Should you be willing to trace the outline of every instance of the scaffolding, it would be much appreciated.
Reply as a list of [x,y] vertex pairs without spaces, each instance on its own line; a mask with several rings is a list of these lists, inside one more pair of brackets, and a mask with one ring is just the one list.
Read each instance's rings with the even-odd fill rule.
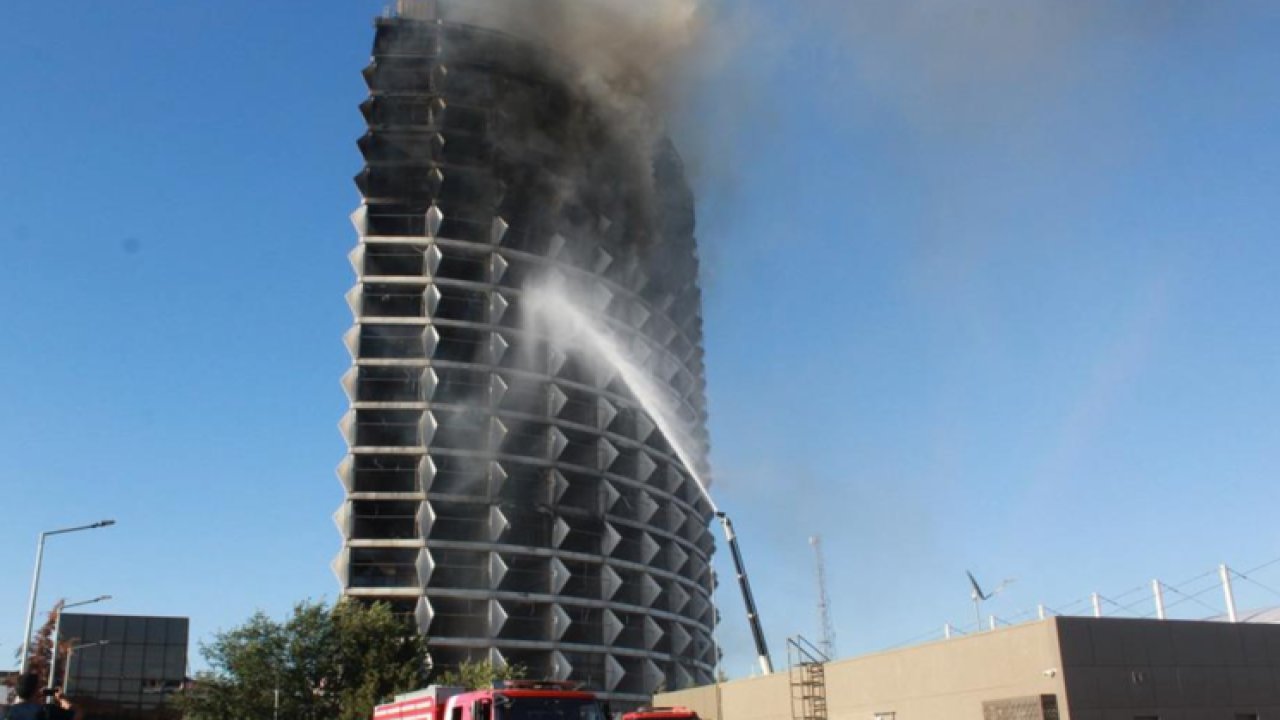
[[798,635],[787,640],[791,694],[791,720],[828,720],[825,674],[825,664],[829,660],[824,653],[803,637]]

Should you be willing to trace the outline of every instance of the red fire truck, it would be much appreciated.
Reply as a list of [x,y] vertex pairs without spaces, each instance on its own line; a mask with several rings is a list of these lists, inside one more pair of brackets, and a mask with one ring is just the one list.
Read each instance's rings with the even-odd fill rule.
[[393,702],[376,706],[372,720],[609,720],[607,711],[592,693],[580,690],[572,683],[548,681],[525,681],[498,681],[492,689],[469,691],[463,688],[432,685],[425,689],[397,696]]

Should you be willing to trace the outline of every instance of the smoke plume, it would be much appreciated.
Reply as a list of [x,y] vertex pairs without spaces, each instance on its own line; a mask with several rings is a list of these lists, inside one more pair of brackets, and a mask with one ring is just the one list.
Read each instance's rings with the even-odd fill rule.
[[516,35],[550,48],[570,65],[579,82],[598,98],[624,108],[640,100],[659,108],[668,98],[674,79],[690,52],[698,46],[705,27],[702,3],[698,0],[647,0],[643,2],[620,0],[441,0],[440,14],[448,20],[477,25]]
[[[638,243],[663,232],[660,226],[663,207],[681,203],[677,188],[665,188],[661,168],[655,168],[655,158],[674,159],[666,139],[668,118],[687,77],[693,54],[700,50],[706,24],[701,0],[648,0],[642,3],[625,0],[437,0],[435,14],[446,21],[483,27],[524,39],[551,52],[553,60],[545,70],[560,75],[564,86],[587,101],[591,117],[556,117],[556,127],[539,129],[559,137],[558,147],[573,148],[573,136],[588,138],[606,129],[613,168],[611,183],[625,195],[631,207],[627,218],[620,218]],[[583,140],[579,146],[598,149],[599,141]]]

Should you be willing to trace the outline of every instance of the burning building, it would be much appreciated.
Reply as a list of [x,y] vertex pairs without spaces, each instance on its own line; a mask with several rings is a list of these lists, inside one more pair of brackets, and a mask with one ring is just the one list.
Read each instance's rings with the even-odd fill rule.
[[[372,61],[364,72],[370,95],[361,106],[369,130],[358,142],[366,163],[356,180],[364,201],[352,217],[360,239],[350,257],[358,280],[347,298],[356,320],[345,341],[355,363],[342,381],[352,406],[339,425],[350,450],[338,469],[347,497],[335,517],[344,541],[334,566],[345,597],[387,601],[415,617],[438,668],[479,660],[523,665],[533,677],[578,680],[621,702],[647,700],[652,691],[710,683],[715,665],[711,509],[699,486],[707,451],[700,309],[692,198],[677,153],[661,135],[638,132],[634,106],[625,111],[591,87],[578,67],[539,38],[482,22],[442,1],[401,0],[395,12],[377,19]],[[553,336],[557,312],[532,323],[530,288],[552,282],[659,391],[644,399],[615,363]]]

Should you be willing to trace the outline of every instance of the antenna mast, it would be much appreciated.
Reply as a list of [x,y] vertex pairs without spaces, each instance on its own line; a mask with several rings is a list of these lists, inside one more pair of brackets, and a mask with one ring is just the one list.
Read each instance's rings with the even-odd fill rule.
[[825,565],[820,535],[813,535],[809,541],[814,550],[816,563],[816,573],[818,596],[818,611],[821,632],[819,646],[828,659],[834,659],[836,652],[836,639],[834,627],[830,615],[830,599],[827,591]]

